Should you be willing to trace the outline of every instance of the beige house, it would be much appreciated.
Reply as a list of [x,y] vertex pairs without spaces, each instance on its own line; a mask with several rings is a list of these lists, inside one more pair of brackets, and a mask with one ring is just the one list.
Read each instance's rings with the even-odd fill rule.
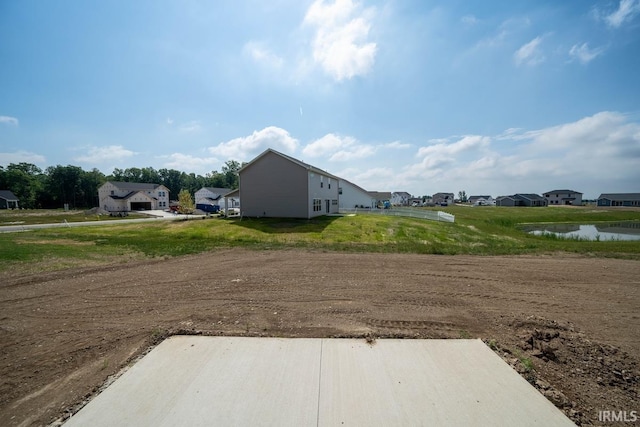
[[167,187],[157,184],[122,182],[113,182],[109,181],[102,185],[98,190],[98,195],[100,208],[112,213],[115,212],[126,212],[140,210],[165,210],[169,208],[169,191]]
[[241,215],[251,217],[262,217],[311,218],[332,213],[338,213],[339,209],[338,201],[339,197],[339,178],[327,172],[286,155],[272,149],[268,149],[239,170],[239,196],[241,200]]

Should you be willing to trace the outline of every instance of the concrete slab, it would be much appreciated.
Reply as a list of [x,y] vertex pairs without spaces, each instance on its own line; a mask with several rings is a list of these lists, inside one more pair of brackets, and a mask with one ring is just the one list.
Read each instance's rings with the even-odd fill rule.
[[74,416],[65,423],[65,427],[129,425],[143,426],[206,425],[234,425],[323,426],[346,425],[390,426],[396,425],[557,426],[574,424],[479,340],[379,340],[373,345],[355,339],[303,339],[175,336],[166,340],[136,364]]

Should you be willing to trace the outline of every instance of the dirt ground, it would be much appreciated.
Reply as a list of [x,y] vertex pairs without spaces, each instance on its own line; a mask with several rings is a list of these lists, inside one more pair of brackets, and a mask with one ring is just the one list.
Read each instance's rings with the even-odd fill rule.
[[114,375],[168,335],[179,333],[296,337],[332,337],[481,338],[579,425],[598,425],[598,411],[640,411],[640,265],[639,261],[568,256],[486,257],[331,253],[307,251],[254,251],[232,249],[199,255],[33,275],[15,271],[0,274],[0,425],[44,425],[65,419],[91,397]]

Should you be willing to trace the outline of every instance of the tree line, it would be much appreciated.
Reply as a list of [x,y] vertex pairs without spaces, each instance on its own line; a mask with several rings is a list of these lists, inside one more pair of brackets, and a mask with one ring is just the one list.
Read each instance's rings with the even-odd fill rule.
[[238,188],[238,171],[243,165],[234,160],[229,160],[222,167],[220,172],[215,170],[203,176],[165,168],[157,170],[151,167],[116,169],[108,176],[95,168],[87,172],[80,167],[71,165],[64,166],[60,165],[48,167],[44,170],[31,163],[10,163],[7,167],[0,166],[0,190],[9,190],[16,195],[22,208],[60,208],[67,204],[72,208],[87,208],[99,206],[98,195],[98,188],[107,181],[132,182],[161,184],[168,188],[172,199],[177,199],[181,190],[186,190],[193,194],[202,187],[213,187],[234,189]]

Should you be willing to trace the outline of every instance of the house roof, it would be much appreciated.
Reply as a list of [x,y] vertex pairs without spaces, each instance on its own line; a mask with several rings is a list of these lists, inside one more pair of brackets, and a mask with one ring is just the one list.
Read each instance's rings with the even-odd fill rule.
[[411,194],[406,192],[400,191],[398,192],[394,192],[391,194],[401,196],[411,197]]
[[640,200],[640,193],[602,193],[597,199],[606,199],[614,201],[627,201],[634,200],[632,201]]
[[19,199],[9,190],[0,190],[0,198],[4,199],[8,201],[18,201]]
[[368,192],[371,197],[377,200],[390,200],[392,196],[392,192],[385,192],[372,191]]
[[554,190],[543,193],[544,194],[561,193],[565,193],[580,194],[584,194],[582,193],[577,191],[565,189],[560,189],[562,190]]
[[485,199],[489,199],[492,197],[488,195],[475,195],[473,196],[469,196],[469,200],[474,199],[478,199],[482,198]]
[[113,185],[122,190],[137,191],[143,191],[154,190],[161,186],[167,188],[160,184],[146,183],[125,182],[109,181],[109,183]]
[[498,196],[496,199],[496,201],[500,201],[504,199],[510,199],[515,200],[514,196]]
[[235,189],[223,195],[223,197],[227,198],[230,197],[238,197],[239,195],[239,189]]
[[514,197],[519,198],[523,198],[529,200],[545,200],[543,197],[537,194],[529,193],[518,193],[513,196]]
[[144,194],[144,190],[139,190],[137,191],[131,191],[124,196],[123,196],[112,195],[108,196],[115,200],[124,200],[128,199],[137,194],[140,194],[150,199],[158,200],[154,197],[150,196],[145,193]]
[[249,167],[257,161],[266,155],[270,153],[277,155],[299,166],[304,168],[310,172],[321,174],[334,179],[339,180],[340,178],[321,169],[303,162],[299,160],[285,154],[279,152],[270,148],[269,148],[245,165],[239,169],[239,173]]
[[367,193],[371,196],[371,192],[369,192],[361,187],[343,178],[339,178],[339,181],[348,183],[357,189],[365,193]]
[[440,193],[436,193],[432,196],[434,197],[439,196],[451,196],[455,195],[452,193],[442,192],[438,192]]
[[224,188],[208,187],[204,187],[200,190],[206,190],[212,193],[223,195],[231,191],[231,189],[229,188]]

